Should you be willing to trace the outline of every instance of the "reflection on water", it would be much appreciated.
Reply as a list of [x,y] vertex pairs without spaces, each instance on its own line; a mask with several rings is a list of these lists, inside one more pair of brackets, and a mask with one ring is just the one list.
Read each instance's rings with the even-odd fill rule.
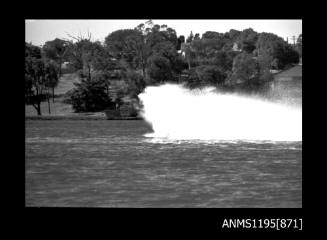
[[263,141],[259,142],[229,141],[173,141],[162,138],[146,138],[145,134],[151,132],[151,128],[142,121],[26,121],[26,206],[69,206],[92,207],[302,207],[302,142],[275,142]]

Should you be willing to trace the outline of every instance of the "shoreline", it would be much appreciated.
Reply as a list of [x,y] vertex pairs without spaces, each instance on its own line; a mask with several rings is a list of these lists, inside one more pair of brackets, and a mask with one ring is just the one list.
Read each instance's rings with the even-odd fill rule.
[[139,117],[116,117],[108,118],[105,116],[66,116],[54,115],[52,116],[47,115],[43,116],[25,116],[25,120],[143,120],[143,118]]

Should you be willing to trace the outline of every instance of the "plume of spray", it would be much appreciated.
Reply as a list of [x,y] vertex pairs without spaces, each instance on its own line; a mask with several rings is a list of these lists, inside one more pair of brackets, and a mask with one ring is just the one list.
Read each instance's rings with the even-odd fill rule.
[[174,140],[256,140],[281,141],[302,141],[302,109],[299,107],[289,106],[279,103],[274,103],[266,100],[234,94],[219,92],[214,87],[209,87],[204,89],[190,90],[181,85],[173,84],[166,84],[159,86],[151,86],[146,88],[144,92],[138,95],[143,105],[141,116],[153,127],[153,133],[146,134],[147,137],[151,137],[166,138]]

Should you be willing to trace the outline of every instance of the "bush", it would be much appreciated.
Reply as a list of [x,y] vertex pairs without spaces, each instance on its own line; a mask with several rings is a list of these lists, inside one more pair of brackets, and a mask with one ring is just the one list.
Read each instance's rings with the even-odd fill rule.
[[138,94],[139,94],[143,91],[146,86],[146,84],[142,75],[142,74],[132,70],[128,70],[130,71],[127,71],[124,77],[125,81],[126,81],[128,86],[127,89],[127,94],[132,97],[135,98],[137,98]]
[[221,71],[220,68],[214,65],[204,65],[194,68],[190,69],[189,74],[189,78],[187,84],[188,86],[192,88],[206,86],[212,85],[216,86],[224,84],[226,78],[226,74]]
[[173,63],[173,67],[172,65],[173,71],[177,74],[181,74],[183,70],[187,69],[188,67],[188,65],[186,61],[182,56],[178,55],[174,60]]
[[82,79],[80,83],[75,84],[76,88],[72,90],[68,93],[70,100],[71,101],[67,100],[72,104],[73,109],[77,112],[88,112],[101,111],[109,107],[112,107],[113,103],[109,98],[108,89],[108,85],[105,79],[103,79],[101,75],[99,75],[89,80],[87,79]]
[[173,75],[172,68],[168,59],[164,57],[158,55],[154,55],[150,57],[148,61],[149,64],[148,71],[149,76],[152,81],[152,82],[159,83],[172,80],[173,79]]
[[216,85],[223,84],[226,77],[226,76],[220,69],[220,68],[214,65],[205,65],[203,66],[197,67],[197,70],[200,80],[206,84],[212,85]]

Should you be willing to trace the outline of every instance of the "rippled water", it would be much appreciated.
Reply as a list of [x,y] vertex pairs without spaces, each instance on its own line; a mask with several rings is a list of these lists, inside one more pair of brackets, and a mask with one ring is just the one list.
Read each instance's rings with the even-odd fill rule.
[[266,141],[256,142],[228,141],[170,141],[163,139],[145,137],[144,135],[151,132],[151,128],[143,121],[62,121],[64,120],[40,121],[26,121],[26,206],[114,207],[280,207],[302,207],[302,142],[270,142]]

